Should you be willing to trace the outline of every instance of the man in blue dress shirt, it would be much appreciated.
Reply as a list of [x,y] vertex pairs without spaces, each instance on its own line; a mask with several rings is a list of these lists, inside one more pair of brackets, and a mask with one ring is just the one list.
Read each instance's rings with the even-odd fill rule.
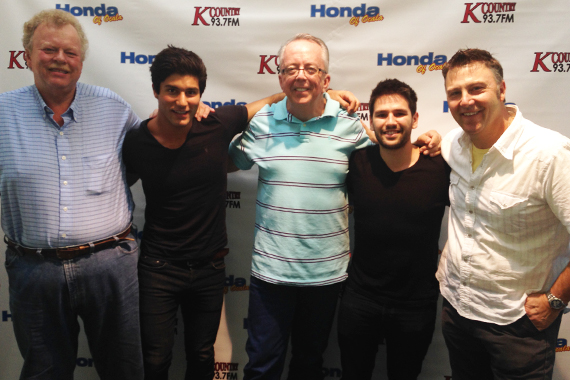
[[121,164],[121,150],[123,139],[127,131],[138,126],[140,121],[125,101],[109,89],[78,83],[88,43],[80,24],[70,14],[60,10],[47,10],[37,14],[24,25],[24,43],[26,63],[34,75],[34,84],[0,95],[0,169],[1,220],[7,246],[6,261],[10,291],[10,306],[17,343],[24,360],[20,379],[72,379],[77,355],[79,326],[77,316],[82,318],[95,367],[101,379],[141,379],[143,375],[139,328],[137,267],[138,247],[130,233],[132,202]]

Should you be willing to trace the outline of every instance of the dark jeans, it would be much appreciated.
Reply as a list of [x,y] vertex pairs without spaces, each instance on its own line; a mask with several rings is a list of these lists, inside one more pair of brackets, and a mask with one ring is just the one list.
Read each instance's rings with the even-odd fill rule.
[[10,306],[17,343],[24,360],[20,379],[48,380],[72,380],[76,364],[80,326],[78,322],[78,316],[83,320],[84,329],[97,373],[102,380],[139,380],[143,377],[139,317],[137,267],[139,252],[137,244],[131,235],[131,241],[121,241],[116,247],[66,260],[43,258],[38,255],[21,255],[8,247],[5,264],[9,278]]
[[171,364],[177,312],[180,305],[184,324],[184,338],[187,366],[185,379],[200,380],[212,380],[214,373],[214,345],[219,325],[223,301],[223,291],[225,279],[225,265],[223,259],[194,267],[182,267],[157,259],[141,256],[139,268],[140,302],[142,341],[145,379],[150,380],[168,379],[168,371]]
[[340,348],[343,380],[364,380],[371,379],[379,344],[385,341],[386,345],[388,378],[392,380],[397,379],[416,380],[422,369],[422,363],[432,339],[435,326],[437,310],[437,303],[421,308],[406,308],[387,306],[363,295],[347,286],[341,299],[338,320],[338,336]]
[[444,299],[442,314],[442,331],[448,348],[453,380],[490,380],[551,379],[554,367],[556,343],[562,314],[546,329],[539,332],[526,315],[509,325],[499,325],[471,320],[460,316],[448,301]]
[[251,280],[248,319],[248,338],[246,349],[249,360],[244,369],[244,380],[279,380],[283,370],[289,337],[291,335],[292,355],[288,376],[289,380],[323,380],[322,368],[323,360],[322,356],[327,346],[340,289],[341,283],[325,286],[312,286],[304,287],[269,284],[252,276]]

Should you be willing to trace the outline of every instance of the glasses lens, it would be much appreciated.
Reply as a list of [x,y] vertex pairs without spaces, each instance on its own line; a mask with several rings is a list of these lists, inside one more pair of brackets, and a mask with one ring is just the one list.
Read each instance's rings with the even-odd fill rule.
[[318,69],[314,67],[306,67],[304,70],[307,75],[312,76],[318,73]]
[[317,74],[320,70],[317,67],[311,66],[306,67],[301,69],[297,67],[291,66],[292,67],[287,67],[284,71],[285,74],[289,76],[294,76],[299,75],[300,71],[304,71],[305,75],[308,76],[313,76]]

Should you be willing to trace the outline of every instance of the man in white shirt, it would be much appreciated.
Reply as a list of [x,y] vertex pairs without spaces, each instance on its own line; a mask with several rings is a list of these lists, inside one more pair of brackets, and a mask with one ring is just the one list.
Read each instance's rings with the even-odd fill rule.
[[570,257],[568,251],[570,223],[570,140],[556,132],[538,126],[523,117],[517,107],[504,105],[506,89],[501,64],[485,50],[467,49],[456,52],[443,70],[447,98],[452,116],[462,128],[450,132],[443,141],[442,154],[451,167],[449,238],[441,259],[437,275],[444,300],[442,315],[443,332],[449,352],[453,379],[546,379],[552,377],[556,343],[562,312],[570,299]]

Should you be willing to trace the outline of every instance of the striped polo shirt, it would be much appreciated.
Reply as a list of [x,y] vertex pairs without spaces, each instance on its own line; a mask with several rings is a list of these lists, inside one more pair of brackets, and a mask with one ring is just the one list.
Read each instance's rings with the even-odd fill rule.
[[24,246],[36,248],[61,247],[99,240],[120,232],[130,223],[133,204],[125,179],[121,156],[123,139],[127,131],[138,126],[140,120],[131,109],[130,105],[109,89],[78,83],[74,100],[69,108],[63,115],[64,124],[61,128],[53,119],[53,112],[42,99],[35,85],[0,94],[0,180],[1,220],[4,233],[12,240]]
[[252,276],[270,283],[301,286],[317,286],[333,284],[345,280],[349,255],[348,210],[345,181],[350,154],[354,150],[365,146],[370,142],[357,115],[351,116],[325,94],[327,101],[324,113],[304,123],[287,112],[286,99],[270,106],[266,106],[255,115],[246,131],[230,145],[230,155],[240,169],[249,169],[256,163],[259,168],[259,174],[256,207],[255,237],[253,253]]

